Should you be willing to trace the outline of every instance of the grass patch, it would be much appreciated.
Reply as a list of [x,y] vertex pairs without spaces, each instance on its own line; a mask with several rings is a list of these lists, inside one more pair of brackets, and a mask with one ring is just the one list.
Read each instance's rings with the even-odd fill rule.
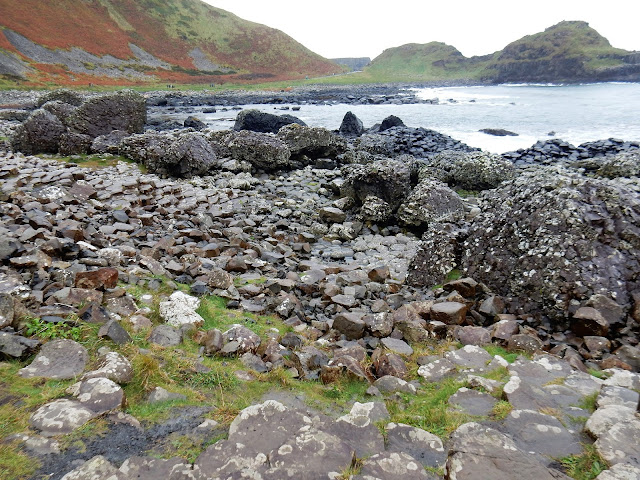
[[595,412],[597,408],[596,402],[599,395],[599,390],[593,393],[583,398],[583,399],[577,406],[591,413]]
[[603,371],[594,369],[589,369],[588,372],[591,375],[597,378],[604,380],[606,380],[608,377],[607,373]]
[[607,463],[597,452],[594,445],[584,445],[584,453],[581,455],[574,455],[562,458],[560,461],[566,470],[567,475],[576,480],[592,480],[605,470],[608,469]]
[[492,418],[497,421],[501,421],[505,419],[513,409],[513,407],[508,401],[500,400],[494,406],[491,413]]
[[36,155],[42,158],[51,159],[70,164],[75,164],[81,167],[95,170],[110,167],[115,167],[120,162],[136,165],[138,166],[142,173],[147,173],[146,167],[145,167],[126,157],[118,155],[106,154],[80,154],[78,155],[66,156]]
[[504,348],[497,345],[488,345],[483,347],[487,352],[493,356],[499,356],[505,359],[509,363],[514,363],[517,359],[520,354],[511,352],[509,352]]
[[448,399],[462,387],[463,383],[457,382],[453,379],[446,379],[440,382],[426,384],[419,394],[406,399],[405,405],[401,405],[397,402],[392,402],[388,405],[392,422],[406,424],[423,429],[436,435],[443,439],[447,439],[459,426],[473,418],[472,416],[459,412],[449,410]]

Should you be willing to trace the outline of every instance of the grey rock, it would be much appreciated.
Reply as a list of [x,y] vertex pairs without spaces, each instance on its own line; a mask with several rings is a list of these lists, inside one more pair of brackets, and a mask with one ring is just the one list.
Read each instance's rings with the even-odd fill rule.
[[175,346],[179,345],[182,341],[182,333],[177,329],[169,325],[161,325],[154,327],[148,340],[151,343],[166,347],[171,346]]
[[149,457],[139,457],[135,456],[127,459],[122,465],[119,470],[127,479],[152,480],[158,479],[169,480],[194,480],[194,478],[198,478],[201,473],[198,468],[194,468],[182,458],[175,458],[165,459]]
[[115,130],[125,131],[131,133],[142,133],[146,120],[146,102],[143,96],[130,90],[119,91],[119,92],[106,94],[88,99],[73,112],[69,119],[69,125],[76,132],[88,135],[93,138],[101,135],[105,135]]
[[496,188],[504,181],[513,178],[515,174],[515,169],[512,163],[501,156],[484,152],[471,152],[445,151],[431,157],[428,164],[421,169],[420,176],[434,178],[449,185],[468,190],[477,191]]
[[454,364],[464,368],[483,369],[493,360],[493,357],[484,349],[474,345],[467,345],[462,348],[457,350],[451,351],[445,353],[445,358]]
[[125,329],[115,320],[111,320],[101,326],[98,332],[98,336],[102,338],[106,338],[110,340],[119,345],[123,345],[132,341],[131,337]]
[[280,128],[277,137],[284,141],[291,151],[292,157],[299,158],[305,156],[311,159],[324,158],[335,158],[346,151],[347,143],[343,138],[324,128],[303,126],[297,123],[292,123]]
[[77,401],[65,399],[59,399],[46,404],[35,411],[30,418],[29,422],[32,427],[40,431],[43,436],[55,436],[69,433],[83,425],[97,415],[94,412]]
[[440,359],[425,365],[420,366],[417,372],[419,376],[430,382],[436,382],[446,377],[451,376],[457,373],[456,365],[447,359]]
[[114,382],[104,377],[97,377],[84,380],[75,386],[70,387],[75,397],[79,400],[80,404],[88,408],[96,414],[101,414],[112,410],[121,408],[125,400],[124,392],[120,386]]
[[228,145],[232,158],[241,161],[248,162],[256,168],[270,171],[288,168],[290,165],[290,159],[291,153],[287,145],[280,139],[271,135],[243,130],[233,135]]
[[0,332],[0,354],[6,357],[20,359],[25,358],[32,353],[39,347],[40,343],[38,340],[26,338],[16,334],[5,332]]
[[26,154],[47,153],[57,153],[61,137],[65,133],[66,129],[60,120],[53,114],[45,110],[40,109],[33,112],[27,120],[16,129],[10,141],[11,146],[14,151],[20,151]]
[[604,471],[599,475],[597,476],[595,480],[634,480],[640,478],[640,468],[636,466],[629,464],[618,463],[614,465],[609,469]]
[[120,480],[124,480],[129,477],[124,475],[102,455],[97,455],[63,476],[61,480],[95,480],[99,479]]
[[381,339],[381,343],[388,349],[392,352],[402,355],[406,355],[408,356],[413,354],[413,349],[405,342],[401,340],[390,337],[386,337]]
[[353,340],[361,338],[363,336],[366,324],[358,314],[346,312],[338,315],[334,320],[333,324],[333,328],[346,336],[348,340]]
[[603,386],[596,400],[597,407],[600,408],[612,405],[628,407],[634,409],[636,409],[640,403],[640,393],[637,392],[628,388],[613,386]]
[[412,394],[416,394],[417,390],[413,385],[400,378],[390,375],[385,375],[376,380],[373,384],[380,392],[387,393],[393,393],[398,392]]
[[394,423],[390,423],[386,425],[387,437],[387,452],[403,452],[409,454],[425,467],[429,467],[436,468],[441,467],[446,463],[447,454],[440,438],[433,434],[419,428],[403,424]]
[[6,293],[0,293],[0,329],[10,326],[13,322],[14,318],[14,301],[12,296]]
[[620,423],[615,424],[602,435],[598,439],[595,443],[596,450],[609,465],[614,465],[619,463],[630,464],[636,467],[640,467],[640,420],[635,419]]
[[456,393],[449,398],[448,403],[455,409],[471,415],[486,416],[490,415],[497,401],[494,397],[488,394],[475,391],[462,387]]
[[354,476],[352,480],[429,480],[434,477],[429,476],[417,460],[408,454],[403,452],[385,452],[371,456],[364,461],[359,474]]
[[431,223],[446,222],[451,222],[462,217],[464,213],[464,206],[458,194],[442,183],[431,179],[423,179],[411,192],[397,210],[397,216],[405,225],[420,226],[427,225]]
[[293,123],[304,126],[307,126],[303,121],[293,116],[287,114],[283,115],[276,115],[252,109],[242,111],[238,114],[233,128],[235,131],[248,130],[263,133],[277,133],[283,127]]
[[96,369],[89,372],[83,375],[82,380],[103,377],[113,381],[119,384],[125,384],[129,382],[133,379],[134,372],[131,364],[127,358],[117,352],[109,351],[99,356],[101,357]]
[[88,353],[85,347],[74,341],[65,339],[60,339],[51,341],[42,346],[39,353],[30,365],[19,370],[18,375],[26,378],[39,377],[58,379],[70,379],[79,375],[83,372],[88,361]]
[[585,431],[594,438],[598,438],[607,433],[612,427],[618,423],[626,423],[636,419],[636,412],[637,404],[633,407],[617,405],[609,405],[599,408],[590,416],[585,425]]
[[364,127],[362,122],[356,115],[349,111],[345,115],[343,119],[339,128],[339,134],[346,136],[358,136],[364,133]]
[[248,352],[254,353],[260,345],[261,341],[260,337],[248,328],[241,325],[235,325],[223,333],[223,340],[225,344],[232,342],[238,342],[238,346],[236,352],[238,354],[242,354]]
[[149,395],[148,394],[147,401],[149,403],[157,403],[171,401],[177,401],[186,400],[187,396],[178,393],[170,392],[165,389],[161,387],[155,387]]

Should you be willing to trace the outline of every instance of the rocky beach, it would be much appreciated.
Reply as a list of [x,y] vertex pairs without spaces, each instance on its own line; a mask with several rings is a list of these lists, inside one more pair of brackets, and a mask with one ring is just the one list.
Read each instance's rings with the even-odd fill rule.
[[[272,92],[152,93],[0,92],[0,409],[3,442],[13,461],[32,465],[29,475],[21,477],[0,462],[7,478],[88,479],[483,479],[569,479],[627,480],[640,478],[640,348],[640,143],[617,139],[596,140],[576,146],[554,138],[504,155],[489,154],[431,129],[408,127],[393,114],[368,127],[349,113],[338,130],[307,126],[290,111],[271,114],[241,108],[248,104],[398,104],[424,102],[400,86],[357,87],[309,87]],[[194,107],[239,110],[233,130],[212,131],[197,117]]]

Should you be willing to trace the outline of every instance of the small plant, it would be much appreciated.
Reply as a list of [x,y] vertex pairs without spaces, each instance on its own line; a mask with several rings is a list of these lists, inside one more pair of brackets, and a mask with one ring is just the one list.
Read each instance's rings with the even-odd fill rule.
[[350,480],[353,475],[359,474],[362,468],[363,464],[363,459],[357,458],[354,451],[351,463],[348,467],[345,468],[337,478],[339,480]]
[[513,407],[508,401],[500,400],[494,406],[492,410],[491,415],[495,420],[500,421],[505,419],[513,409]]
[[597,391],[583,398],[581,402],[577,406],[592,413],[597,409],[596,401],[599,395],[599,391]]
[[560,461],[566,470],[566,473],[571,477],[577,480],[592,480],[605,470],[608,469],[607,463],[597,452],[594,445],[584,445],[584,453],[581,455],[574,455],[562,458]]
[[26,336],[36,336],[42,339],[70,339],[76,341],[82,340],[83,334],[81,327],[75,325],[59,322],[61,323],[52,323],[43,321],[39,318],[29,318],[26,324],[25,330]]

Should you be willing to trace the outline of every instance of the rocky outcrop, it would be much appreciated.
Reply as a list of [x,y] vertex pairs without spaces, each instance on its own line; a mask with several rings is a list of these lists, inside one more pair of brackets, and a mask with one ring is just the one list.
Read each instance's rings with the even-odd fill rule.
[[431,177],[446,183],[453,188],[459,188],[472,191],[478,191],[497,187],[501,182],[513,178],[515,171],[513,164],[500,156],[481,152],[472,152],[447,151],[431,156],[425,166],[421,168],[420,177]]
[[303,121],[293,116],[287,114],[283,115],[276,115],[251,109],[241,111],[238,115],[233,129],[236,131],[247,130],[263,133],[277,133],[283,126],[291,124],[298,124],[302,126],[307,126]]
[[79,106],[72,114],[69,119],[70,128],[75,132],[88,135],[92,138],[108,134],[115,130],[125,131],[132,134],[142,132],[146,121],[146,103],[144,97],[137,93],[125,90],[88,99]]

